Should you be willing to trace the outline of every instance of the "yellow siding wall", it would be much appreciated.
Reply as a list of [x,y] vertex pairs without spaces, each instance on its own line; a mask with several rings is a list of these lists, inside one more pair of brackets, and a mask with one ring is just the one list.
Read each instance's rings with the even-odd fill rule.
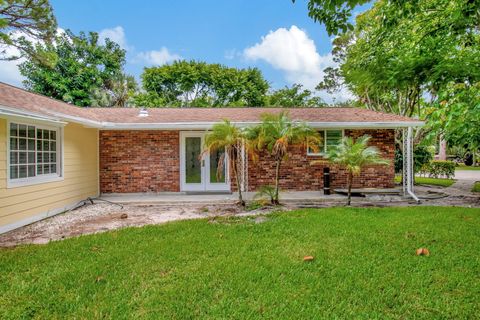
[[76,124],[67,124],[64,128],[64,164],[64,180],[34,185],[11,188],[7,188],[7,123],[6,119],[0,119],[0,227],[27,220],[39,214],[51,214],[53,210],[62,209],[90,196],[95,196],[99,195],[98,152],[98,130],[84,127]]

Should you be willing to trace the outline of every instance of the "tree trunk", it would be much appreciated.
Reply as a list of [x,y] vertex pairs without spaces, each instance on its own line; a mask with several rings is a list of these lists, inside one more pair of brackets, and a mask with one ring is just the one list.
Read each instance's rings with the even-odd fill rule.
[[353,181],[353,173],[350,171],[349,170],[347,181],[348,191],[347,202],[347,206],[350,206],[351,204],[351,192]]
[[236,183],[237,188],[239,197],[239,203],[243,208],[246,205],[244,199],[243,201],[243,196],[239,179],[238,166],[238,160],[236,154],[236,150],[232,147],[231,157],[233,164],[232,168],[234,172]]
[[272,204],[277,205],[279,204],[279,174],[281,162],[281,159],[278,159],[276,162],[275,181],[275,191],[274,198],[272,202]]

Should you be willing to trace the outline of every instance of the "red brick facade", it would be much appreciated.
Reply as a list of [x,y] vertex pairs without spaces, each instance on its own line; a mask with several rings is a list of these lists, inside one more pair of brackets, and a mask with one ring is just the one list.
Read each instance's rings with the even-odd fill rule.
[[100,155],[100,189],[102,193],[128,193],[151,192],[180,192],[179,131],[100,131],[99,143]]
[[[333,165],[326,160],[323,162],[321,156],[311,156],[307,155],[306,148],[301,146],[294,147],[287,160],[282,163],[281,171],[280,188],[284,190],[321,190],[323,187],[323,167],[330,167],[331,188],[342,188],[346,186],[347,175],[345,170]],[[391,161],[391,165],[377,165],[364,168],[359,176],[354,177],[353,184],[353,188],[366,187],[387,188],[394,187],[394,130],[345,130],[345,135],[356,138],[365,134],[371,135],[370,144],[377,147],[380,150],[382,157]],[[267,154],[262,154],[256,162],[249,160],[248,177],[249,191],[255,191],[260,185],[274,184],[275,168],[275,164],[271,157]],[[322,163],[311,164],[312,161],[317,161]]]
[[[180,182],[179,131],[100,131],[100,187],[102,193],[157,192],[180,192]],[[323,169],[326,165],[331,169],[331,188],[345,187],[346,181],[346,171],[328,163],[310,164],[314,160],[322,160],[321,156],[308,156],[304,147],[295,147],[287,160],[282,164],[281,173],[281,190],[321,190],[323,186]],[[371,144],[379,148],[384,158],[391,160],[392,164],[387,166],[371,166],[363,169],[361,175],[354,178],[354,187],[374,187],[385,188],[394,186],[394,130],[345,130],[345,135],[356,137],[366,134],[372,135]],[[249,191],[253,191],[262,185],[273,184],[274,178],[274,162],[266,155],[261,155],[256,163],[249,159],[248,177]]]

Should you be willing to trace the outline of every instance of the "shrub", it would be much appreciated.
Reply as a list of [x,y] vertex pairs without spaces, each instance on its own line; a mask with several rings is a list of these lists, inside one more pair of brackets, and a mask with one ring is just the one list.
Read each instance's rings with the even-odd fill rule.
[[[413,159],[414,157],[414,171],[417,173],[422,171],[424,165],[429,163],[433,158],[433,154],[430,147],[424,146],[416,146],[414,149]],[[400,173],[403,168],[403,155],[401,150],[397,147],[395,151],[395,172]]]
[[253,199],[258,201],[261,203],[266,204],[267,201],[270,201],[271,204],[275,204],[275,202],[276,190],[274,186],[268,185],[263,185],[265,186],[260,186],[259,189],[253,198]]
[[437,160],[424,164],[419,172],[427,176],[435,178],[443,177],[449,179],[454,177],[455,173],[455,162],[451,161],[444,161]]

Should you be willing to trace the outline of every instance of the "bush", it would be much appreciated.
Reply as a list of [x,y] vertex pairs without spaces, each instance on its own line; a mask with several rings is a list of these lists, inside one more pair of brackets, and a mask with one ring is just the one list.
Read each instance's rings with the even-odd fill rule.
[[420,174],[427,175],[430,177],[437,178],[441,177],[450,179],[454,177],[455,173],[455,162],[451,161],[444,161],[437,160],[424,164],[420,170]]
[[[416,146],[413,152],[414,152],[413,156],[414,160],[414,170],[417,174],[417,172],[421,172],[424,165],[429,163],[433,158],[433,154],[428,146]],[[394,161],[395,165],[395,172],[398,173],[402,171],[403,167],[403,157],[401,149],[396,148],[395,153],[395,157]]]
[[268,200],[272,204],[274,204],[275,192],[275,187],[270,185],[262,185],[264,186],[260,186],[257,192],[253,198],[255,200],[259,201],[260,203],[267,204]]

